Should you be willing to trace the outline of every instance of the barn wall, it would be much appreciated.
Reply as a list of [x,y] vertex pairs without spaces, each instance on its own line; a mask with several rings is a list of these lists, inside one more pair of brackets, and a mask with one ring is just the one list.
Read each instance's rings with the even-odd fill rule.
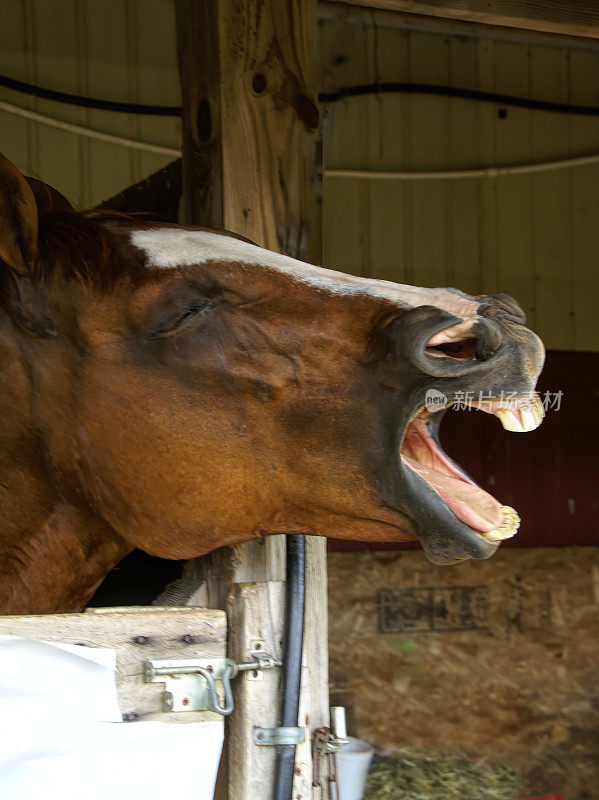
[[[326,178],[323,201],[323,262],[363,274],[427,286],[454,285],[473,293],[505,291],[514,295],[524,307],[532,324],[550,348],[566,350],[599,350],[599,332],[594,310],[596,255],[599,250],[599,164],[535,175],[460,181],[391,182]],[[537,36],[410,20],[394,14],[332,13],[323,6],[320,30],[322,89],[377,81],[431,82],[574,103],[599,104],[599,43]],[[328,107],[323,152],[328,168],[419,169],[453,169],[544,160],[599,151],[599,119],[509,108],[504,119],[491,104],[429,96],[388,95],[347,100]],[[2,0],[0,29],[0,73],[56,89],[125,101],[178,105],[179,100],[173,4],[168,0]],[[26,172],[56,185],[78,206],[93,206],[165,165],[171,157],[137,152],[42,126],[0,111],[0,148]],[[179,144],[179,121],[73,108],[0,89],[0,99],[103,131],[176,148]]]
[[599,783],[599,722],[597,650],[596,637],[599,621],[599,549],[593,548],[500,550],[491,560],[436,568],[420,552],[388,553],[332,553],[329,558],[329,611],[332,702],[349,707],[349,733],[364,738],[381,750],[411,747],[433,751],[465,752],[472,757],[502,761],[518,771],[521,797],[559,794],[571,800],[595,800]]
[[[13,78],[61,91],[126,102],[172,105],[180,104],[173,5],[169,0],[25,0],[2,0],[0,11],[0,72]],[[29,121],[0,110],[0,150],[24,172],[47,181],[63,192],[78,207],[91,207],[167,164],[172,157],[134,151],[118,145],[100,142]],[[180,123],[178,119],[140,116],[78,108],[47,100],[39,100],[5,89],[0,89],[0,99],[57,118],[112,134],[176,148],[179,141]]]
[[[474,294],[504,291],[516,297],[550,349],[598,350],[599,334],[594,303],[599,242],[599,164],[539,174],[476,180],[412,182],[326,178],[323,199],[323,258],[326,265],[342,264],[356,273],[427,286],[456,286]],[[323,89],[376,82],[405,81],[449,85],[563,102],[599,105],[599,44],[550,39],[526,39],[472,28],[465,32],[438,25],[436,30],[421,30],[393,15],[363,17],[363,25],[335,18],[321,22]],[[328,169],[440,170],[526,163],[599,152],[599,118],[578,117],[507,107],[504,119],[493,104],[423,95],[382,95],[348,99],[329,108],[325,140],[325,158]]]

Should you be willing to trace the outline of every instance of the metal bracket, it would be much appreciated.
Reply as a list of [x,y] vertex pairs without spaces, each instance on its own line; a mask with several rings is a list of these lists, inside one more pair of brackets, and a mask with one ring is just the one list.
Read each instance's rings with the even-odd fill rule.
[[[262,680],[262,670],[281,666],[282,662],[276,660],[265,651],[263,641],[251,641],[250,661],[242,663],[238,663],[230,659],[186,659],[150,660],[144,662],[144,682],[151,683],[161,682],[165,684],[164,703],[163,710],[176,712],[209,710],[224,716],[230,715],[235,708],[230,681],[242,671],[248,672],[248,680]],[[224,704],[220,702],[216,687],[216,681],[221,681],[224,694]]]
[[260,640],[250,640],[250,662],[243,663],[238,665],[239,671],[247,671],[247,680],[254,681],[263,681],[263,670],[281,666],[281,662],[276,660],[266,652],[266,645],[264,641]]
[[[169,660],[152,660],[144,662],[144,682],[151,683],[161,682],[165,684],[163,707],[164,711],[180,712],[210,710],[227,717],[233,710],[233,699],[230,683],[236,664],[227,659],[171,659]],[[225,697],[224,704],[220,705],[215,680],[221,680]]]
[[305,732],[304,728],[296,727],[288,727],[266,728],[255,727],[253,731],[253,740],[256,745],[265,746],[294,745],[301,744],[305,738]]

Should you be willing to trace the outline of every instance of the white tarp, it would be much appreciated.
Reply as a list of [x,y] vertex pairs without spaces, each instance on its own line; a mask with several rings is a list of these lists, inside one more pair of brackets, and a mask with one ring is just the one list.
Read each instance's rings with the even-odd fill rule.
[[122,723],[115,683],[115,650],[35,641],[0,635],[0,799],[5,800],[128,800],[137,797],[153,800],[175,797],[179,800],[212,800],[222,745],[223,727],[220,722],[175,724],[152,722]]

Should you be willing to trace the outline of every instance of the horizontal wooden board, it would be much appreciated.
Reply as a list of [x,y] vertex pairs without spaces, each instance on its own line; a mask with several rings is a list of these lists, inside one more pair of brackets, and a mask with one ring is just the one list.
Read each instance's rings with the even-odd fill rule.
[[199,658],[224,658],[226,654],[226,614],[221,611],[193,608],[126,607],[88,610],[84,613],[35,616],[0,616],[0,634],[9,634],[33,639],[116,649],[117,655],[117,667],[116,682],[120,708],[125,718],[131,721],[156,719],[171,722],[190,722],[222,720],[222,716],[209,712],[164,713],[163,708],[164,685],[160,683],[143,684],[143,662],[149,659]]
[[327,0],[325,5],[336,6],[351,6],[369,10],[380,9],[403,14],[419,15],[461,21],[569,36],[599,38],[599,6],[592,0],[572,0],[566,3],[559,0],[495,0],[491,3],[486,0],[438,0],[434,2],[423,0]]

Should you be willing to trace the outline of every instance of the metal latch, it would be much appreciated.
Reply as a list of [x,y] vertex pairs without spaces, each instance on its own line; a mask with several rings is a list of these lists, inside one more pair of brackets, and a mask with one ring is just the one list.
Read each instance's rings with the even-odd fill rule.
[[[262,670],[280,667],[282,662],[276,660],[264,650],[264,643],[260,641],[252,641],[249,662],[238,663],[230,659],[187,659],[149,660],[144,662],[144,683],[165,683],[164,703],[163,710],[176,712],[209,710],[224,716],[230,715],[235,709],[230,681],[243,671],[249,672],[248,679],[259,681],[262,677]],[[221,682],[225,702],[220,702],[216,685],[217,680]]]

